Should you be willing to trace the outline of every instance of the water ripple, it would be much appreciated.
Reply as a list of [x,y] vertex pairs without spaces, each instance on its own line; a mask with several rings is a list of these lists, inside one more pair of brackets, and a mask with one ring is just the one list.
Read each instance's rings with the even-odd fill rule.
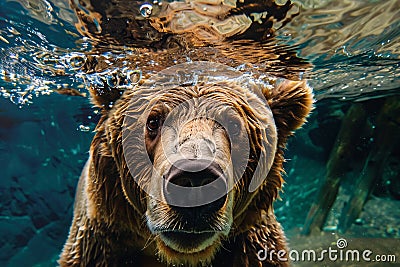
[[[293,59],[296,54],[313,64],[313,68],[306,76],[314,88],[318,99],[331,98],[357,101],[399,93],[400,37],[400,1],[396,0],[381,1],[373,0],[316,0],[294,1],[298,6],[297,11],[291,14],[294,18],[288,23],[276,24],[276,41],[259,47],[257,51],[248,43],[236,42],[192,49],[183,53],[171,43],[168,49],[179,52],[172,54],[165,50],[153,54],[150,48],[136,49],[125,47],[105,47],[92,52],[93,46],[90,40],[79,33],[79,21],[67,0],[14,0],[0,2],[0,95],[20,105],[33,102],[34,98],[60,89],[73,88],[85,92],[84,86],[97,79],[109,86],[120,83],[123,79],[128,84],[135,83],[139,72],[143,76],[163,69],[166,60],[172,64],[180,63],[192,60],[205,60],[207,54],[209,60],[216,61],[236,67],[243,67],[243,71],[267,72],[273,75],[294,77],[301,74],[305,66],[300,57],[294,65],[287,65],[287,54]],[[85,73],[84,67],[91,54],[95,54],[104,64],[98,66],[97,73]],[[255,22],[267,15],[261,12],[250,15]],[[126,12],[137,12],[140,17],[139,11],[128,5],[128,1],[123,1],[127,7]],[[160,5],[156,4],[151,16],[160,12]],[[286,4],[285,0],[276,0],[280,4]],[[132,77],[133,82],[126,78],[119,77]]]

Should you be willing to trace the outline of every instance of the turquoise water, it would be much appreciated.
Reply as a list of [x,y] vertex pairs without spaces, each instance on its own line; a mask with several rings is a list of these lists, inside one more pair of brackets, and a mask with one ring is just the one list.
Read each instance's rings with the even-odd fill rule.
[[[78,177],[86,159],[99,111],[93,108],[87,96],[86,85],[108,77],[118,70],[121,59],[132,55],[129,45],[114,47],[101,45],[99,50],[109,65],[109,69],[87,74],[81,67],[96,45],[93,39],[82,36],[75,25],[79,21],[68,1],[24,0],[7,1],[0,0],[0,198],[0,266],[54,266],[67,235],[72,215],[73,198]],[[290,140],[286,156],[286,183],[281,201],[276,202],[276,213],[288,236],[296,242],[296,238],[302,230],[309,210],[320,189],[327,172],[327,163],[331,158],[347,113],[359,103],[366,112],[364,124],[372,130],[348,127],[349,132],[360,132],[351,160],[355,167],[342,170],[339,194],[324,226],[325,233],[339,234],[341,216],[345,211],[343,207],[357,187],[356,178],[362,176],[369,159],[376,157],[380,167],[363,210],[346,232],[347,237],[400,239],[400,193],[399,116],[399,108],[389,101],[400,102],[400,1],[312,1],[298,2],[299,14],[277,31],[274,42],[265,49],[266,54],[283,46],[314,66],[308,71],[286,73],[284,60],[270,66],[269,74],[279,76],[279,72],[306,78],[314,89],[316,100],[316,107],[307,124]],[[392,145],[384,156],[374,157],[381,142],[384,148],[388,140]],[[72,88],[83,94],[75,96],[56,93]],[[152,66],[157,66],[157,59],[149,58],[149,68],[143,68],[143,75]],[[381,110],[392,107],[387,114]]]

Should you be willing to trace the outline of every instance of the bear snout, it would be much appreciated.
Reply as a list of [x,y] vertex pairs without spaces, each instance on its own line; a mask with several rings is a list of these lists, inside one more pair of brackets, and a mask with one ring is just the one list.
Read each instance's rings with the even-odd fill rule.
[[228,187],[227,180],[221,167],[215,162],[203,159],[182,159],[177,161],[173,164],[168,172],[164,177],[163,195],[166,201],[175,212],[184,217],[187,221],[195,224],[199,219],[203,222],[202,218],[206,216],[210,216],[219,211],[226,203]]

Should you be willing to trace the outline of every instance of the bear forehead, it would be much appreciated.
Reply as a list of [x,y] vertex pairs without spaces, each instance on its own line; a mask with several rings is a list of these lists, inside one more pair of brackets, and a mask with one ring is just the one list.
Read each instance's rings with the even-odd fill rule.
[[[264,113],[265,109],[268,109],[268,104],[264,96],[260,97],[255,93],[253,88],[245,87],[234,81],[221,81],[212,83],[204,82],[198,82],[194,85],[177,85],[165,86],[161,89],[156,87],[151,88],[153,92],[147,95],[146,99],[148,111],[153,110],[163,113],[168,113],[173,110],[177,113],[186,114],[185,110],[194,112],[198,115],[201,113],[206,113],[235,114],[242,117],[245,114],[253,113],[254,109],[258,110],[257,114]],[[144,94],[140,90],[147,91],[143,88],[138,90],[135,99],[142,98]]]

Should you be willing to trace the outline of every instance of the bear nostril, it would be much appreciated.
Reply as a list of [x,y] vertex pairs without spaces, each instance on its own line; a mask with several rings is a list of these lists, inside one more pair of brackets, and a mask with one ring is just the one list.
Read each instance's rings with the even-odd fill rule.
[[202,159],[186,159],[182,160],[175,162],[168,172],[165,177],[167,184],[167,188],[171,184],[186,187],[197,187],[201,186],[206,185],[213,182],[218,179],[222,179],[225,181],[222,169],[215,163],[211,161]]
[[175,207],[189,207],[208,206],[203,210],[211,211],[215,211],[221,208],[225,202],[227,191],[227,181],[220,166],[212,161],[201,159],[195,159],[189,160],[188,159],[176,161],[164,177],[164,198],[169,205]]

